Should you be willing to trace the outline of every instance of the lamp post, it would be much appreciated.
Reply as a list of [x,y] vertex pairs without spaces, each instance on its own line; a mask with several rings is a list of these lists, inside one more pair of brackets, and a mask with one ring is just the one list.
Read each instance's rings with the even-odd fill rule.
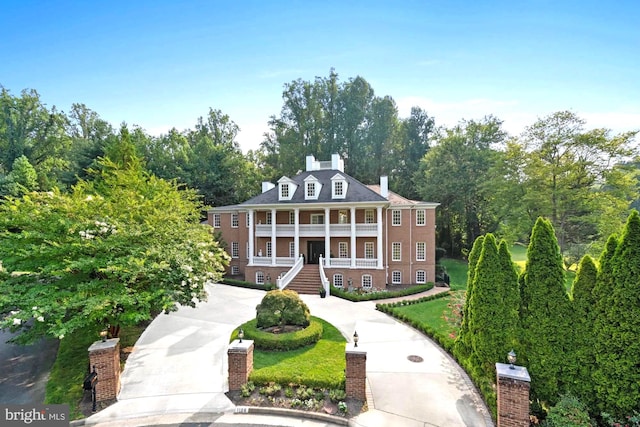
[[357,331],[354,331],[353,339],[354,341],[354,347],[358,347],[359,335],[358,337]]
[[507,359],[510,365],[509,369],[515,369],[514,365],[517,359],[516,356],[516,354],[513,349],[507,354]]
[[244,337],[244,332],[242,328],[241,327],[238,333],[239,343],[242,343],[242,341]]
[[100,334],[101,340],[102,342],[106,342],[107,337],[108,333],[106,329],[100,331],[99,336]]

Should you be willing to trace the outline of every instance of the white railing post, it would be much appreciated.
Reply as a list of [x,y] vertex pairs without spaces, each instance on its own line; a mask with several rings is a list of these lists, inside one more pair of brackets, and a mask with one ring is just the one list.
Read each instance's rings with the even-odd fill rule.
[[324,271],[323,264],[323,260],[322,256],[320,256],[319,261],[319,271],[322,284],[323,287],[326,293],[326,294],[330,294],[330,290],[329,281]]

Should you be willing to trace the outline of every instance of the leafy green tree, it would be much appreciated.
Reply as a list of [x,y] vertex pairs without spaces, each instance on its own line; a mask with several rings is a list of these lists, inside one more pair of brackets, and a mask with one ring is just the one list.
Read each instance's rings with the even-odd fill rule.
[[470,296],[472,292],[477,263],[483,246],[484,236],[478,236],[473,245],[468,258],[468,264],[465,302],[463,308],[461,326],[458,336],[456,340],[454,350],[458,356],[459,359],[465,359],[469,357],[471,350],[471,336],[469,332],[469,318]]
[[80,180],[71,193],[65,195],[56,189],[51,192],[31,192],[20,198],[10,198],[0,203],[0,258],[6,271],[0,286],[0,312],[7,313],[0,326],[21,332],[16,341],[27,343],[44,336],[62,338],[79,329],[100,330],[109,325],[129,326],[163,311],[169,312],[181,305],[195,306],[197,301],[206,299],[205,281],[219,279],[229,258],[213,238],[211,229],[200,224],[200,212],[203,207],[194,191],[179,189],[177,185],[158,178],[146,172],[134,157],[118,164],[105,157],[92,173],[92,181]]
[[392,180],[389,185],[398,193],[410,199],[418,199],[420,196],[414,181],[420,167],[420,161],[428,151],[435,127],[435,122],[433,117],[428,116],[427,112],[418,107],[412,107],[410,117],[400,121],[398,142],[396,150],[397,154],[394,159],[394,165],[395,173],[391,175]]
[[492,203],[495,182],[491,178],[493,169],[500,159],[500,154],[496,149],[505,143],[506,134],[501,127],[501,121],[493,117],[487,117],[482,122],[469,121],[463,122],[451,129],[447,129],[435,138],[435,145],[431,147],[422,160],[419,173],[415,180],[421,199],[435,201],[441,204],[438,210],[437,227],[439,245],[455,256],[463,253],[471,247],[472,243],[479,235],[495,231],[500,221]]
[[[560,111],[540,119],[527,129],[516,143],[511,146],[505,161],[511,163],[505,167],[513,173],[505,174],[509,181],[501,196],[506,224],[518,224],[528,229],[538,216],[548,217],[553,224],[562,253],[572,245],[583,245],[599,238],[604,238],[622,225],[627,211],[636,191],[634,174],[622,167],[622,162],[633,154],[632,146],[636,133],[632,132],[612,136],[607,129],[584,130],[584,121],[573,112]],[[519,200],[521,207],[513,210],[513,200]],[[529,225],[522,222],[522,218],[528,218]]]
[[551,404],[555,403],[561,390],[561,378],[565,355],[572,353],[567,336],[570,332],[570,309],[568,296],[564,288],[565,279],[562,259],[551,221],[539,217],[532,231],[527,253],[527,264],[521,280],[520,337],[523,360],[528,368],[532,379],[531,388],[533,398]]
[[629,217],[611,262],[613,285],[609,290],[610,296],[604,300],[608,305],[604,307],[603,318],[599,319],[598,341],[596,345],[596,359],[597,367],[594,374],[596,393],[602,410],[617,416],[627,415],[638,408],[640,400],[640,371],[638,367],[638,355],[640,355],[640,286],[640,215],[634,209]]
[[567,389],[573,393],[590,406],[594,403],[594,393],[591,375],[595,367],[594,340],[594,327],[595,313],[594,308],[597,302],[593,291],[597,280],[598,270],[592,258],[587,255],[581,260],[571,289],[573,314],[572,333],[574,344],[574,355],[566,362],[572,366],[567,379]]

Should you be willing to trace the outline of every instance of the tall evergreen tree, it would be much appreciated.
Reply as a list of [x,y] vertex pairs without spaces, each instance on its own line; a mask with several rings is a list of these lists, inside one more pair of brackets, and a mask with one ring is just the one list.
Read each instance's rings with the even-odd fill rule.
[[577,273],[572,285],[572,308],[573,318],[572,323],[574,355],[570,360],[571,371],[567,379],[567,390],[575,395],[590,407],[594,404],[593,393],[593,385],[591,379],[591,374],[595,367],[595,355],[593,349],[594,342],[593,331],[593,324],[595,316],[594,308],[596,304],[595,296],[593,291],[596,283],[598,271],[593,259],[588,255],[583,257],[578,267]]
[[474,242],[472,249],[469,254],[468,259],[468,266],[466,292],[465,304],[464,304],[460,331],[456,341],[454,350],[458,358],[462,360],[467,358],[470,354],[471,348],[471,337],[469,333],[469,327],[468,323],[469,315],[469,305],[470,297],[473,287],[473,281],[475,273],[475,269],[483,246],[484,236],[479,236]]
[[553,228],[549,220],[539,217],[533,228],[528,249],[526,268],[521,283],[521,295],[520,318],[522,350],[532,379],[532,398],[552,404],[558,399],[563,364],[568,348],[567,338],[570,323],[569,300],[564,286],[565,280],[562,259]]
[[620,416],[630,415],[633,410],[637,410],[640,399],[640,241],[640,215],[634,210],[629,217],[613,258],[611,259],[613,286],[610,290],[609,304],[604,309],[604,317],[599,320],[599,325],[596,357],[597,367],[594,373],[596,394],[602,410]]
[[[469,307],[469,332],[472,344],[471,363],[481,376],[493,378],[495,362],[503,360],[513,345],[517,322],[517,307],[518,299],[514,296],[507,298],[507,289],[515,289],[515,282],[506,287],[505,280],[509,275],[511,280],[515,281],[515,274],[512,267],[500,257],[495,238],[491,233],[485,235],[482,247],[482,251],[476,267]],[[505,266],[511,268],[511,272],[504,270]],[[507,250],[506,254],[511,261]]]
[[518,336],[519,330],[518,326],[519,320],[520,296],[518,281],[518,273],[514,264],[506,241],[502,240],[498,247],[498,253],[500,262],[502,302],[504,310],[505,321],[504,325],[505,331],[505,335],[510,339],[506,343],[512,349],[518,347]]

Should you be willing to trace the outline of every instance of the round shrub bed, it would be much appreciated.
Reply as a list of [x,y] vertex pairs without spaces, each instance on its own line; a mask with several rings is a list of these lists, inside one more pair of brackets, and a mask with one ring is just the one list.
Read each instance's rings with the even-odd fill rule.
[[321,322],[315,317],[311,317],[309,325],[305,328],[293,332],[277,333],[268,332],[257,328],[257,319],[253,319],[245,323],[235,330],[232,336],[232,340],[237,338],[238,330],[242,327],[245,339],[254,340],[254,344],[257,349],[268,351],[287,351],[314,344],[319,341],[323,333],[323,327]]

